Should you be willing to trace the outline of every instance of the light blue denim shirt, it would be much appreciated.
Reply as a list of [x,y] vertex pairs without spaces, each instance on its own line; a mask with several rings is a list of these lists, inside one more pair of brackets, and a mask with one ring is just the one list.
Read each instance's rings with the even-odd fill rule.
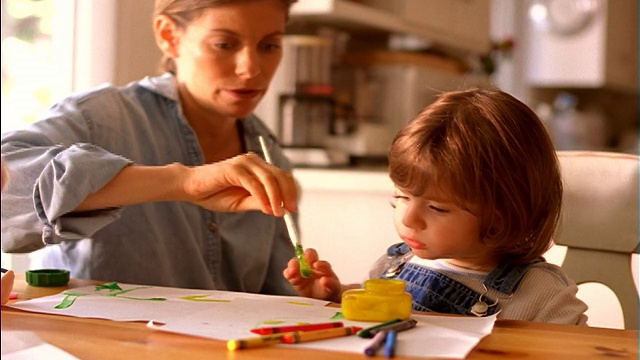
[[[283,220],[257,211],[238,213],[213,212],[187,202],[155,202],[85,213],[70,213],[85,197],[101,188],[128,164],[163,165],[178,162],[188,166],[203,165],[204,158],[195,134],[182,115],[175,78],[170,73],[159,77],[147,78],[120,88],[108,85],[72,96],[53,106],[45,116],[27,129],[3,134],[1,152],[10,173],[8,185],[2,195],[2,250],[6,252],[30,252],[44,247],[43,266],[69,269],[72,277],[139,284],[277,294],[296,294],[282,275],[282,271],[294,253]],[[262,154],[257,136],[262,134],[270,140],[274,164],[290,171],[290,166],[265,125],[253,115],[242,120],[246,150]]]

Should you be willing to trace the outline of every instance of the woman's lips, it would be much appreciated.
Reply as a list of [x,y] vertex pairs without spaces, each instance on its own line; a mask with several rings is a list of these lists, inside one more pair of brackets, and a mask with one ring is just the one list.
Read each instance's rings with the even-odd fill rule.
[[249,99],[253,99],[257,97],[262,93],[260,90],[248,89],[237,89],[235,90],[230,90],[228,91],[233,97],[246,100]]

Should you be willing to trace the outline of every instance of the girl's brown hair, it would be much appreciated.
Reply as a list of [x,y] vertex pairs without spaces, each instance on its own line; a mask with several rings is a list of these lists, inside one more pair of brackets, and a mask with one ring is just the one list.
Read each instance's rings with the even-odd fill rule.
[[[230,4],[255,1],[257,0],[155,0],[153,19],[160,15],[164,15],[168,17],[180,28],[184,28],[201,14],[203,10],[214,7]],[[163,56],[158,67],[163,72],[168,72],[176,74],[176,68],[174,60],[168,56]],[[282,5],[286,15],[288,17],[291,5],[298,0],[278,0]]]
[[479,217],[481,225],[481,240],[504,261],[515,263],[525,263],[542,255],[550,246],[559,220],[563,190],[558,162],[552,142],[543,124],[532,110],[514,97],[497,89],[488,88],[443,93],[404,127],[394,138],[389,154],[389,170],[391,179],[398,187],[417,196],[424,194],[428,187],[445,189],[457,204]]

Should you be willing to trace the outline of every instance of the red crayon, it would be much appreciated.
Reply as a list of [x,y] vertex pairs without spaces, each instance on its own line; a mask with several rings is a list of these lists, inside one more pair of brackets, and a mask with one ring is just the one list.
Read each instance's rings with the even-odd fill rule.
[[289,332],[304,331],[312,331],[326,329],[343,327],[344,326],[342,322],[330,322],[328,323],[320,323],[310,324],[294,325],[271,327],[266,327],[251,329],[250,331],[257,334],[261,335],[265,335],[281,333]]

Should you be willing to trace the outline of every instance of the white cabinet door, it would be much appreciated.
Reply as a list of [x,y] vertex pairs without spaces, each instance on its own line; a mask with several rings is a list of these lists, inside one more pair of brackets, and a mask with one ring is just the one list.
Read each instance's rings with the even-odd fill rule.
[[393,192],[393,185],[385,170],[374,171],[304,169],[294,169],[294,175],[301,187],[301,198],[299,202],[299,217],[300,233],[304,248],[313,248],[317,250],[321,259],[329,261],[343,283],[361,283],[368,278],[369,271],[374,262],[383,255],[388,247],[401,241],[398,237],[393,224],[393,210],[390,203]]
[[357,2],[345,0],[299,0],[292,8],[292,22],[304,21],[307,25],[313,23],[348,28],[375,29],[395,33],[408,34],[452,48],[479,53],[485,53],[490,50],[491,44],[489,33],[490,9],[490,0],[365,0]]

